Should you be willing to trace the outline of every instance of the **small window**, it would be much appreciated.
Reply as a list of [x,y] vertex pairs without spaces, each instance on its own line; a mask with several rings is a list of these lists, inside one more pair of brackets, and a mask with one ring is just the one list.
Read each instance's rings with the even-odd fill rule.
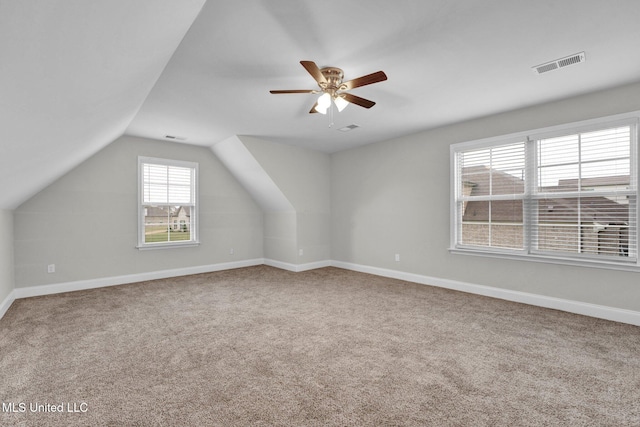
[[156,248],[194,245],[198,243],[197,230],[197,187],[198,163],[144,157],[140,157],[138,161],[139,167],[139,221],[138,248]]
[[570,261],[638,265],[637,244],[637,131],[636,118],[612,121],[593,121],[587,124],[539,130],[533,133],[452,145],[452,158],[454,189],[452,197],[452,249],[469,252],[510,255]]

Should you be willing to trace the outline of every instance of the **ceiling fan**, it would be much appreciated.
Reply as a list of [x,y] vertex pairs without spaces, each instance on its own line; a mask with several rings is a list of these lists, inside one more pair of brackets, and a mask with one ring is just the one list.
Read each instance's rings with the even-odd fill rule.
[[299,93],[322,94],[308,113],[318,113],[325,114],[333,101],[340,112],[350,103],[358,105],[365,108],[370,108],[375,105],[375,102],[362,98],[347,92],[348,90],[367,85],[387,80],[386,74],[382,71],[378,71],[349,81],[343,82],[344,73],[340,68],[332,67],[327,67],[320,69],[313,61],[300,61],[301,64],[316,81],[320,89],[310,90],[271,90],[270,94],[286,94]]

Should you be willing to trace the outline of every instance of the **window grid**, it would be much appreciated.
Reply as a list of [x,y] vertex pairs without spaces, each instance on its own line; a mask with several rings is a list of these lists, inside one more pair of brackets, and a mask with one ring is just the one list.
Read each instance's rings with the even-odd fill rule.
[[175,161],[162,159],[139,157],[139,221],[138,248],[145,248],[192,245],[197,243],[197,163]]
[[524,152],[525,146],[522,141],[478,150],[459,153],[457,160],[457,173],[461,178],[458,183],[458,217],[459,225],[457,229],[460,244],[472,246],[485,246],[495,248],[523,249],[522,207],[524,196]]
[[[636,120],[627,120],[624,124],[604,124],[584,130],[574,129],[536,137],[526,137],[522,143],[485,143],[479,148],[464,148],[465,144],[457,144],[453,150],[455,189],[454,194],[455,224],[452,229],[452,247],[460,249],[553,257],[561,257],[621,263],[637,263],[637,166],[636,155],[637,131]],[[517,163],[516,148],[522,155],[522,163]],[[481,164],[485,170],[470,170]],[[497,185],[497,176],[502,176],[502,185]],[[512,157],[503,155],[511,151]],[[500,167],[506,161],[507,167]]]

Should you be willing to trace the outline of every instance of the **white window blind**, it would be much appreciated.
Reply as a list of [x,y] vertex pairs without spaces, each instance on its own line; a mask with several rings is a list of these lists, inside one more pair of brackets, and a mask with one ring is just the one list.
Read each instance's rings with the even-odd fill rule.
[[139,225],[139,235],[138,248],[192,244],[197,242],[197,163],[140,157],[139,160],[140,188]]
[[559,253],[580,254],[584,256],[617,257],[633,260],[637,258],[635,239],[636,233],[636,180],[631,161],[632,141],[632,126],[619,126],[598,130],[536,140],[536,180],[533,192],[533,214],[536,227],[532,227],[532,251],[540,253]]
[[458,200],[459,244],[463,245],[523,249],[523,211],[525,160],[525,142],[519,142],[510,144],[462,152],[458,153]]
[[146,204],[170,204],[179,205],[184,204],[189,205],[193,205],[193,168],[147,163],[143,163],[143,202]]
[[636,119],[613,123],[590,124],[588,128],[581,128],[546,131],[534,135],[519,137],[520,141],[507,143],[497,140],[480,144],[456,144],[452,149],[454,176],[452,248],[508,253],[526,256],[555,257],[612,263],[637,263],[637,134]]

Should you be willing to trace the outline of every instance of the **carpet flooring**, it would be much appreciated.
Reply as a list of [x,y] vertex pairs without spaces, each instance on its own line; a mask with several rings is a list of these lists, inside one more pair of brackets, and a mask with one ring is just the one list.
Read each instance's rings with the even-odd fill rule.
[[0,425],[107,426],[470,426],[640,426],[640,331],[639,327],[333,268],[293,273],[265,266],[247,268],[17,300],[0,321]]

